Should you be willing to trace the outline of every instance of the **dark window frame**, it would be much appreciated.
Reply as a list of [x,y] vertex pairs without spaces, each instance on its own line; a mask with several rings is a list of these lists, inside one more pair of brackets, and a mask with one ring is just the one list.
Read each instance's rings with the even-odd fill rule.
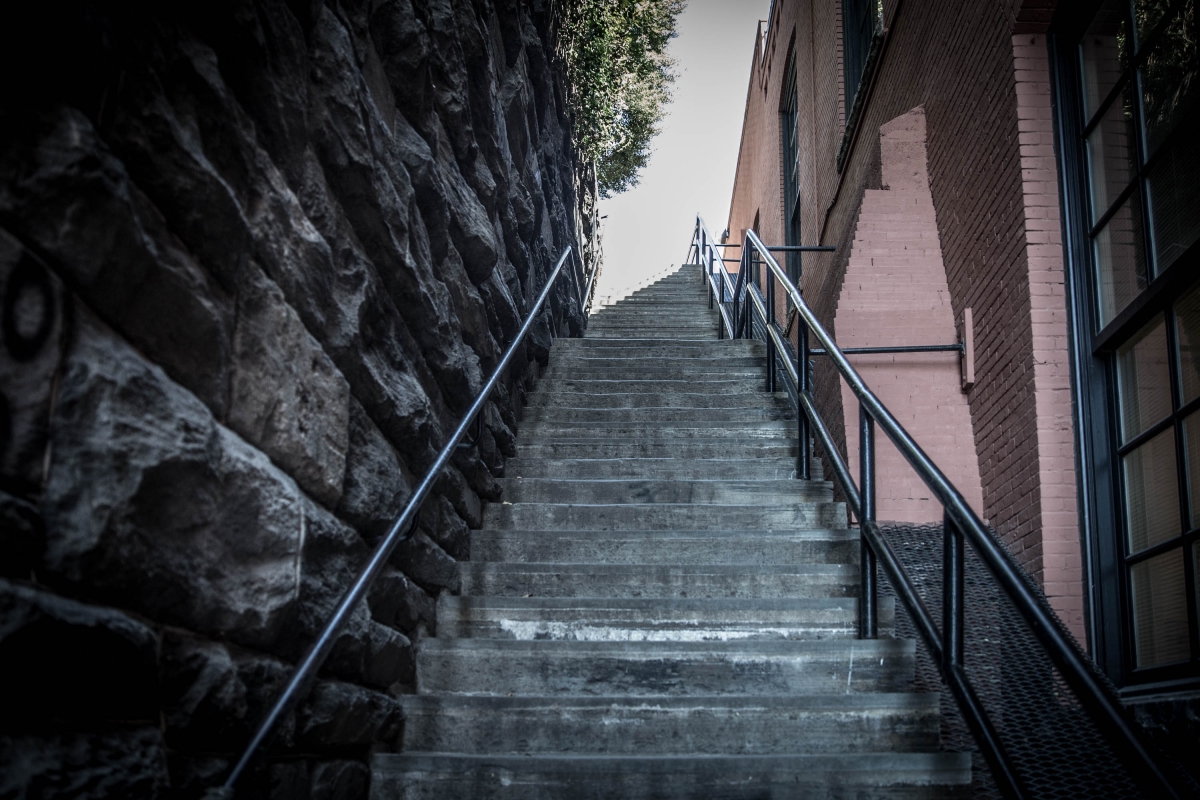
[[[1080,42],[1101,2],[1078,0],[1060,4],[1050,42],[1067,276],[1067,295],[1075,413],[1079,496],[1086,571],[1085,587],[1092,656],[1126,695],[1200,689],[1200,640],[1193,547],[1200,547],[1200,527],[1190,528],[1182,432],[1182,419],[1200,410],[1200,397],[1184,404],[1178,381],[1174,301],[1196,284],[1200,271],[1200,241],[1194,242],[1162,269],[1153,269],[1156,259],[1151,202],[1141,202],[1141,233],[1148,280],[1132,301],[1101,325],[1092,238],[1133,193],[1148,197],[1149,179],[1156,165],[1189,130],[1186,115],[1147,157],[1141,103],[1144,87],[1141,70],[1172,19],[1187,3],[1175,2],[1142,41],[1132,40],[1138,47],[1105,97],[1085,120]],[[1182,554],[1191,657],[1188,661],[1137,668],[1129,571],[1133,565],[1177,548]],[[1181,524],[1180,534],[1135,552],[1127,552],[1122,456],[1167,429],[1174,431]],[[1125,442],[1120,442],[1116,355],[1118,348],[1158,318],[1164,320],[1170,378],[1171,414]],[[1088,192],[1090,176],[1084,141],[1133,82],[1134,169],[1126,187],[1109,201],[1108,208],[1094,217]],[[1134,30],[1131,10],[1127,30]]]
[[864,75],[873,36],[879,26],[877,0],[842,0],[843,77],[844,87],[845,116],[848,124],[850,119],[855,97]]
[[[783,183],[783,226],[785,234],[785,244],[791,246],[801,245],[801,184],[799,172],[800,159],[798,134],[799,116],[796,53],[794,43],[790,49],[781,93],[780,106]],[[801,254],[789,252],[786,256],[786,264],[789,277],[799,287],[802,271]]]

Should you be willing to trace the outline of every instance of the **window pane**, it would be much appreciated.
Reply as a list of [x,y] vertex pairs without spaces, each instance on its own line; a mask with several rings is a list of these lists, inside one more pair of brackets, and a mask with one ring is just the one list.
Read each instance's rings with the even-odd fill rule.
[[1157,320],[1146,326],[1129,341],[1120,347],[1117,353],[1118,393],[1120,397],[1122,441],[1128,441],[1171,413],[1170,372],[1165,324],[1161,316]]
[[1127,23],[1127,7],[1122,0],[1109,0],[1103,4],[1089,27],[1080,44],[1081,66],[1084,88],[1085,119],[1090,121],[1105,98],[1114,87],[1129,59],[1129,41]]
[[1184,437],[1185,461],[1187,476],[1187,486],[1191,529],[1200,526],[1200,414],[1192,414],[1184,423]]
[[1127,85],[1110,107],[1105,111],[1098,124],[1088,136],[1086,142],[1089,167],[1089,184],[1092,208],[1092,222],[1097,221],[1136,176],[1136,140],[1132,110],[1132,95]]
[[1148,667],[1186,660],[1190,657],[1190,650],[1182,551],[1176,549],[1135,565],[1131,570],[1131,588],[1137,667]]
[[[1200,610],[1200,579],[1196,576],[1200,576],[1200,546],[1193,545],[1192,549],[1193,561],[1193,583],[1196,594],[1195,603],[1195,608]],[[1200,628],[1200,614],[1196,619],[1196,623]]]
[[1197,81],[1198,62],[1195,21],[1195,1],[1187,3],[1181,14],[1172,19],[1141,70],[1143,105],[1147,138],[1147,154],[1152,153],[1187,112],[1194,109],[1200,85]]
[[1142,223],[1139,194],[1135,191],[1122,205],[1095,236],[1094,243],[1100,325],[1106,324],[1146,287],[1147,281],[1142,232]]
[[1173,428],[1169,428],[1129,454],[1124,459],[1126,514],[1129,554],[1135,554],[1150,546],[1180,535],[1179,502]]
[[1182,403],[1186,404],[1200,394],[1200,282],[1191,289],[1175,304],[1177,349],[1177,357],[1180,369],[1180,380],[1182,392]]
[[1154,167],[1148,178],[1153,239],[1158,273],[1162,272],[1193,244],[1200,234],[1200,156],[1194,142],[1178,140]]

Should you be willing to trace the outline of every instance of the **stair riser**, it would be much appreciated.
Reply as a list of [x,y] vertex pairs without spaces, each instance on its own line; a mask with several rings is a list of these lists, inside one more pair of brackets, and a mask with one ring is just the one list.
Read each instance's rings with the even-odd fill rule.
[[[466,597],[445,599],[438,603],[439,635],[443,637],[519,640],[592,641],[673,641],[678,642],[856,638],[858,607],[856,598],[781,601],[778,606],[761,600],[616,600],[541,598],[521,598],[505,599]],[[891,601],[880,604],[879,623],[884,635],[890,635],[894,606]]]
[[490,504],[484,516],[485,527],[500,530],[554,531],[569,530],[714,530],[846,528],[845,507],[839,503],[800,503],[788,505],[732,505],[665,504],[585,505],[527,503],[513,505]]
[[717,503],[746,504],[754,502],[832,502],[832,487],[793,480],[773,481],[743,481],[730,474],[729,481],[581,481],[511,478],[500,480],[505,500],[511,502],[624,504],[629,503]]
[[795,477],[796,462],[793,458],[717,459],[693,459],[671,458],[649,459],[533,459],[518,457],[506,462],[506,476],[513,477],[576,479],[595,479],[640,478],[718,480],[734,475],[740,478],[787,479]]
[[[661,701],[625,704],[606,699],[549,702],[515,702],[507,698],[439,698],[411,696],[401,698],[405,713],[403,750],[486,753],[539,753],[627,755],[726,753],[744,755],[841,752],[911,751],[937,747],[939,728],[937,696],[926,695],[882,695],[872,704],[865,704],[859,695],[844,695],[837,698],[806,698],[810,702],[790,702],[777,697],[718,706],[701,701]],[[825,699],[844,700],[838,703],[811,702]]]
[[627,567],[615,570],[597,569],[595,565],[553,565],[552,569],[543,570],[511,564],[495,565],[460,562],[461,590],[464,595],[486,595],[506,597],[681,598],[762,598],[775,599],[856,596],[858,591],[858,568],[848,566],[822,570],[814,566],[789,572],[763,570],[747,571],[742,567],[721,565],[680,568],[673,565]]
[[693,536],[672,533],[669,537],[646,533],[623,535],[607,532],[579,536],[542,534],[536,537],[481,531],[472,535],[472,558],[479,560],[531,563],[587,563],[671,565],[685,562],[698,565],[760,565],[801,563],[856,564],[860,546],[857,539],[825,540],[784,534],[769,536],[746,534],[731,536],[697,534]]
[[930,757],[912,753],[914,761],[901,761],[902,755],[883,756],[883,763],[866,760],[864,755],[789,757],[737,757],[722,760],[703,755],[673,768],[652,758],[648,764],[635,766],[619,761],[585,760],[583,764],[564,759],[545,762],[523,756],[458,759],[411,754],[374,757],[371,800],[446,800],[450,798],[483,797],[499,800],[611,800],[618,797],[627,800],[692,800],[709,797],[713,800],[793,800],[799,796],[811,800],[930,800],[970,796],[970,755],[947,754]]
[[572,391],[539,391],[531,395],[528,408],[670,408],[683,410],[692,409],[722,409],[734,405],[750,408],[783,409],[786,395],[761,392],[754,394],[726,395],[715,395],[693,392],[649,392],[635,393],[623,392],[591,393]]
[[552,369],[593,371],[597,370],[658,369],[666,368],[695,369],[704,372],[711,372],[729,369],[746,370],[764,367],[765,358],[750,356],[704,357],[700,356],[664,358],[650,358],[637,356],[621,357],[592,357],[576,354],[562,354],[552,348],[550,364]]
[[682,314],[667,308],[659,309],[648,307],[643,311],[616,311],[594,315],[588,320],[587,330],[592,331],[604,328],[662,328],[667,329],[700,325],[715,325],[719,319],[716,311],[690,312]]
[[[543,383],[538,389],[548,392],[596,394],[621,394],[636,393],[657,394],[688,393],[688,390],[696,388],[696,382],[687,380],[628,380],[616,378],[605,380],[579,380],[557,379]],[[742,380],[723,380],[719,381],[707,381],[703,384],[707,395],[754,395],[764,394],[763,382]]]
[[602,440],[570,440],[524,445],[518,445],[518,455],[524,459],[537,458],[693,458],[698,459],[721,458],[737,459],[795,457],[798,453],[798,446],[793,443],[730,441],[726,442],[697,440],[609,442]]
[[604,369],[567,367],[552,367],[542,374],[542,380],[633,380],[637,381],[662,380],[703,382],[735,380],[756,381],[765,386],[766,368],[761,366],[725,369],[717,365],[702,368],[680,367],[669,363],[661,364],[648,362],[642,366]]
[[785,442],[796,437],[796,427],[785,421],[753,421],[704,426],[702,420],[691,420],[683,423],[663,422],[570,425],[550,423],[537,423],[521,429],[522,441],[535,445],[552,442],[558,439],[644,440],[729,441]]
[[600,340],[648,339],[663,342],[673,339],[694,339],[709,336],[715,340],[717,336],[717,325],[714,321],[711,325],[695,326],[666,327],[659,329],[644,327],[633,328],[624,326],[612,329],[589,328],[585,335],[587,339]]
[[714,424],[741,422],[775,421],[787,423],[795,423],[794,414],[785,409],[764,407],[743,408],[737,407],[706,410],[702,413],[692,409],[664,408],[612,409],[546,408],[538,407],[526,411],[523,424],[614,424],[634,422],[663,422],[684,424],[710,421]]
[[[417,654],[419,693],[463,691],[499,695],[569,695],[682,696],[808,694],[885,691],[903,691],[909,687],[913,673],[912,648],[890,640],[861,641],[704,643],[696,648],[682,649],[682,645],[651,646],[659,643],[598,643],[600,648],[572,642],[487,642],[488,648],[431,647],[436,640],[427,640]],[[493,649],[499,643],[520,646]],[[456,640],[457,645],[480,640]]]
[[745,339],[729,340],[708,339],[659,341],[653,340],[600,341],[583,338],[559,338],[553,340],[552,349],[563,353],[577,353],[591,356],[602,355],[608,357],[659,357],[667,355],[676,355],[692,357],[716,357],[722,355],[765,357],[766,345],[762,341]]

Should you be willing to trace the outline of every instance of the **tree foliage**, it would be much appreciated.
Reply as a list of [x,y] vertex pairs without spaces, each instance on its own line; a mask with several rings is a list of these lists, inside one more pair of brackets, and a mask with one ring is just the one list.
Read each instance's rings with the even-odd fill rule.
[[605,198],[637,185],[639,170],[649,161],[651,139],[658,133],[674,78],[673,61],[666,54],[667,43],[675,36],[676,20],[686,0],[564,0],[560,44],[566,66],[572,110],[575,117],[575,143],[581,159],[597,161],[599,189]]

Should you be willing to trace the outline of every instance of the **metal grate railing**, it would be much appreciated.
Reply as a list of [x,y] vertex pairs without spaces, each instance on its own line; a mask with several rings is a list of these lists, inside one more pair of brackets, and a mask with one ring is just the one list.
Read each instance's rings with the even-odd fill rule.
[[[763,338],[768,350],[767,391],[786,388],[796,402],[800,446],[796,476],[807,480],[811,472],[809,443],[814,438],[862,533],[859,637],[877,637],[876,598],[881,588],[897,596],[897,633],[923,642],[921,678],[930,690],[935,682],[955,700],[946,718],[948,746],[969,749],[982,755],[987,770],[980,770],[980,792],[1009,797],[1124,797],[1175,798],[1200,796],[1187,774],[1151,746],[1121,706],[1111,686],[1079,648],[1031,580],[943,474],[868,387],[805,302],[800,293],[753,230],[746,232],[737,278],[731,277],[703,220],[698,217],[688,255],[703,271],[711,302],[719,311],[719,336]],[[881,528],[875,521],[875,427],[883,431],[945,509],[941,528]],[[810,335],[859,400],[860,460],[857,483],[816,408],[812,391]],[[777,288],[796,317],[795,347],[785,338],[776,318]]]

